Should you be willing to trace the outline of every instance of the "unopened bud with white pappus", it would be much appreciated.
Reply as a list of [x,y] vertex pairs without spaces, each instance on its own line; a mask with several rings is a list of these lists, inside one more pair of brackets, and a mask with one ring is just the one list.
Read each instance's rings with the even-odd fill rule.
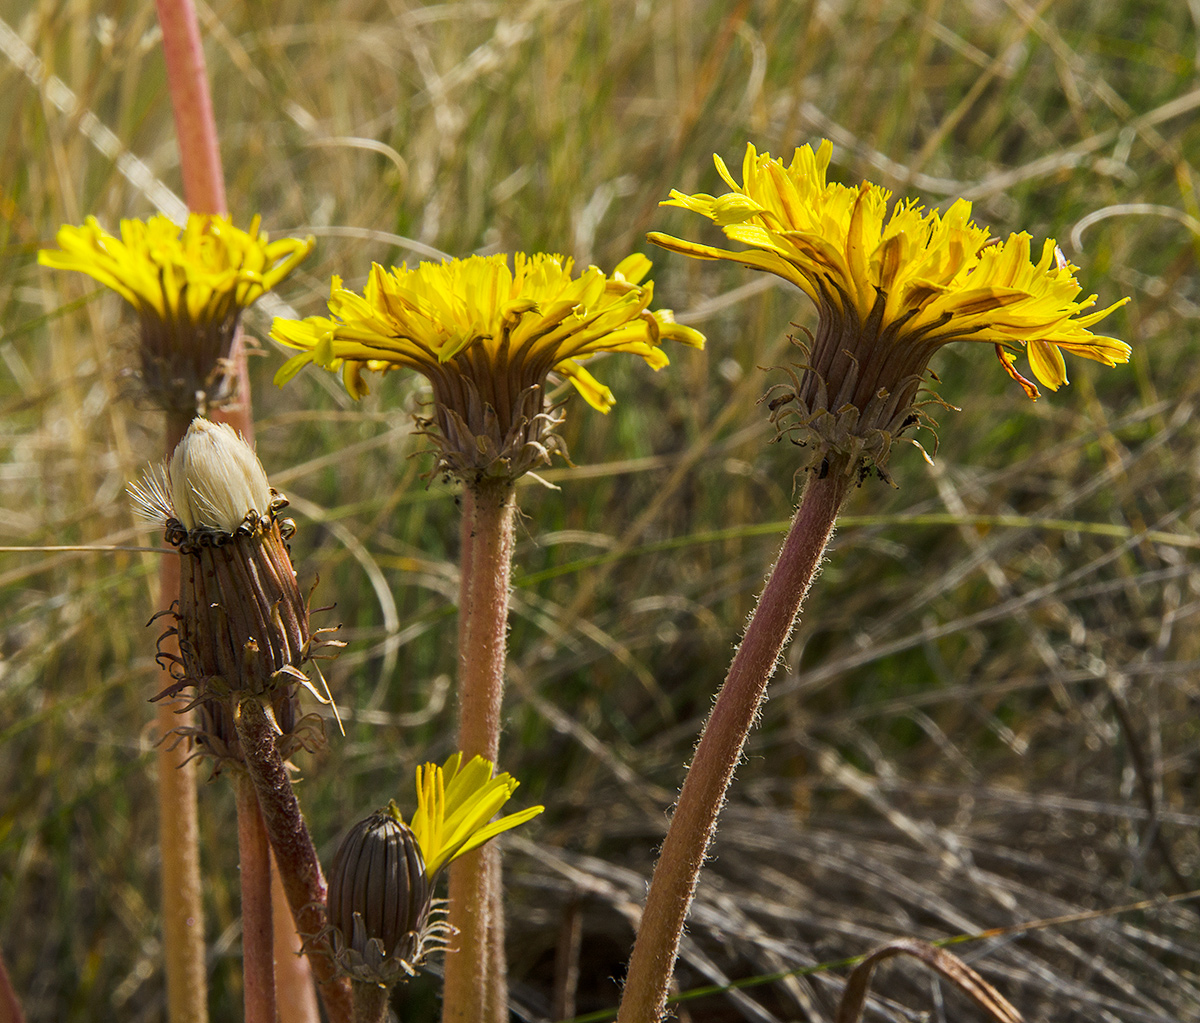
[[173,454],[168,471],[171,503],[174,515],[188,531],[201,527],[232,534],[245,524],[246,516],[267,517],[278,495],[273,495],[261,463],[246,441],[228,425],[196,418]]
[[252,694],[269,696],[279,725],[286,733],[297,718],[297,685],[304,685],[323,702],[330,702],[313,688],[300,666],[311,657],[312,639],[307,602],[301,593],[285,542],[295,529],[291,521],[278,516],[288,502],[270,487],[264,470],[250,445],[228,425],[195,419],[166,467],[155,469],[129,490],[143,513],[164,525],[166,538],[181,554],[180,590],[176,615],[180,657],[162,653],[176,680],[167,695],[193,685],[202,710],[199,739],[217,758],[239,759],[230,698]]

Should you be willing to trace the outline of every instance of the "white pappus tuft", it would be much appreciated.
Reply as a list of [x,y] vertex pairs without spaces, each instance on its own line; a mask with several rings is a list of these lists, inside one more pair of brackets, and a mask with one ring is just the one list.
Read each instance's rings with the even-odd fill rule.
[[167,474],[171,506],[175,516],[188,531],[200,526],[232,533],[243,523],[250,511],[264,517],[268,512],[273,498],[265,471],[250,445],[231,426],[196,418],[172,456]]
[[156,464],[149,467],[139,481],[129,484],[126,489],[132,500],[137,517],[147,525],[161,529],[169,519],[176,517],[171,501],[167,470],[165,464]]

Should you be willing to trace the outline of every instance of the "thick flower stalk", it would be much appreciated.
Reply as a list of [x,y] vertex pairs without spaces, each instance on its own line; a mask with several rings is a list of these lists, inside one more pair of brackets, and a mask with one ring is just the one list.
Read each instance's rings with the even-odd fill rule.
[[440,767],[429,763],[417,770],[417,811],[407,825],[395,803],[357,823],[343,839],[330,870],[328,931],[338,967],[354,981],[356,1019],[371,1023],[384,1019],[388,990],[414,974],[430,951],[446,948],[453,935],[432,897],[440,871],[451,861],[542,812],[541,805],[491,820],[520,784],[504,773],[493,778],[493,763],[477,757],[464,766],[459,752]]
[[[506,256],[477,257],[389,270],[373,265],[363,296],[343,287],[340,278],[333,278],[328,317],[275,321],[271,338],[300,351],[279,370],[275,381],[282,385],[310,363],[341,373],[348,392],[357,399],[366,392],[363,370],[381,373],[407,368],[426,376],[433,390],[433,414],[422,425],[439,450],[439,468],[464,481],[458,650],[459,744],[465,756],[498,757],[515,506],[514,481],[564,447],[554,432],[562,413],[547,400],[550,377],[564,377],[597,410],[608,413],[616,399],[581,363],[606,352],[638,355],[656,371],[669,363],[661,342],[668,339],[701,348],[704,336],[675,322],[669,310],[651,311],[650,261],[632,254],[609,276],[593,266],[574,277],[572,261],[559,256],[517,254],[510,265]],[[492,848],[470,852],[451,868],[449,922],[459,933],[459,950],[447,959],[443,1019],[457,1023],[498,1023],[508,1020],[498,851]]]
[[232,395],[230,353],[242,311],[288,276],[312,249],[314,240],[286,238],[270,242],[256,216],[247,232],[234,227],[227,216],[191,213],[183,229],[161,214],[146,220],[122,220],[118,237],[105,231],[93,216],[80,226],[64,225],[57,234],[58,249],[41,250],[38,261],[47,267],[84,272],[117,293],[131,305],[139,317],[141,379],[147,393],[161,408],[189,416],[218,407]]
[[816,458],[846,454],[848,473],[869,464],[884,468],[893,440],[919,421],[914,404],[932,356],[940,347],[959,340],[992,344],[1003,368],[1035,400],[1039,388],[1016,369],[1016,356],[1024,350],[1035,378],[1053,391],[1068,382],[1063,351],[1111,366],[1127,361],[1131,350],[1123,341],[1091,333],[1089,328],[1126,301],[1092,312],[1098,296],[1081,297],[1075,267],[1066,261],[1052,239],[1046,239],[1036,262],[1031,257],[1031,236],[1021,232],[1000,241],[971,220],[971,203],[960,198],[943,213],[907,199],[891,204],[891,192],[868,182],[849,187],[825,180],[833,148],[827,140],[815,152],[808,146],[797,149],[790,165],[747,147],[740,186],[717,155],[716,169],[732,191],[719,196],[675,192],[661,205],[682,207],[707,217],[744,250],[719,248],[655,232],[648,239],[670,250],[704,259],[732,261],[781,276],[803,290],[818,308],[818,328],[809,339],[806,363],[789,388],[779,387],[770,402],[779,422],[812,446]]
[[271,335],[278,343],[302,350],[278,371],[275,382],[283,385],[310,362],[341,373],[348,392],[357,399],[367,392],[362,371],[416,370],[430,381],[434,397],[433,438],[441,454],[441,467],[467,481],[488,478],[514,479],[546,460],[561,443],[552,433],[558,417],[546,403],[546,384],[551,372],[568,379],[588,403],[603,413],[610,410],[616,398],[581,363],[600,353],[621,352],[640,356],[656,371],[669,363],[660,343],[666,338],[700,348],[703,336],[675,322],[669,310],[650,311],[654,285],[645,279],[651,264],[643,255],[631,255],[609,276],[592,266],[575,278],[572,261],[556,255],[515,255],[512,268],[504,255],[422,264],[417,269],[373,267],[361,297],[333,277],[328,317],[310,317],[302,321],[276,320]]
[[664,1016],[667,993],[689,905],[736,765],[852,482],[874,468],[884,477],[893,442],[922,418],[917,398],[932,355],[954,340],[992,343],[1004,368],[1034,398],[1038,388],[1015,369],[1015,355],[1024,348],[1036,378],[1052,390],[1067,382],[1063,351],[1111,365],[1127,360],[1131,349],[1118,339],[1094,335],[1087,329],[1122,303],[1091,313],[1096,295],[1080,301],[1075,269],[1048,240],[1037,262],[1031,261],[1028,234],[996,242],[970,220],[970,204],[959,199],[944,215],[904,200],[889,211],[889,193],[867,182],[853,188],[825,181],[832,149],[827,141],[816,151],[801,147],[789,167],[748,147],[739,186],[718,156],[717,169],[732,191],[718,197],[673,192],[664,205],[684,207],[706,216],[747,249],[727,250],[654,232],[649,239],[665,248],[704,259],[729,260],[777,274],[802,289],[817,306],[818,323],[806,346],[807,358],[788,386],[774,388],[770,405],[778,426],[819,455],[783,546],[701,736],[656,866],[633,950],[619,1014],[619,1023],[656,1023]]
[[[178,728],[182,736],[196,739],[200,751],[233,768],[239,817],[247,1021],[273,1023],[275,1017],[269,840],[299,929],[315,933],[323,924],[323,880],[282,760],[300,746],[309,747],[321,733],[319,724],[298,717],[298,691],[301,686],[328,703],[301,668],[326,641],[310,631],[307,601],[300,592],[285,542],[295,527],[279,515],[288,502],[269,486],[265,472],[252,450],[230,426],[196,419],[166,467],[154,470],[130,490],[143,513],[163,525],[167,541],[179,550],[181,561],[179,599],[172,613],[177,624],[167,634],[178,638],[179,656],[161,649],[159,658],[174,678],[164,697],[192,687],[200,714],[197,725]],[[326,957],[315,956],[314,969],[332,1019],[349,1020],[348,989],[334,977]]]

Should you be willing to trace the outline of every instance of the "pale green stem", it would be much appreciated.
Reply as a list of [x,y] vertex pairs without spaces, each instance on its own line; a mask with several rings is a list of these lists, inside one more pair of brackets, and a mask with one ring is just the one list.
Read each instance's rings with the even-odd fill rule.
[[253,784],[248,776],[236,770],[233,777],[237,815],[242,922],[244,1017],[245,1023],[275,1023],[276,1016],[271,895],[271,874],[269,845]]
[[[169,1023],[208,1023],[202,891],[199,858],[198,817],[195,766],[185,745],[166,738],[173,729],[191,724],[191,712],[179,713],[183,701],[165,698],[157,703],[156,726],[160,741],[157,754],[160,858],[162,875],[163,942],[167,988],[167,1014]],[[165,605],[179,595],[180,566],[178,557],[163,557],[160,569],[160,600]],[[166,451],[168,459],[190,424],[190,415],[168,412],[166,424]],[[166,636],[158,648],[168,654],[179,655],[176,637]]]
[[667,996],[685,920],[725,796],[766,689],[829,540],[850,481],[840,465],[833,465],[824,479],[810,478],[782,549],[707,722],[685,781],[652,880],[631,958],[617,1023],[657,1023],[664,1015]]
[[[462,549],[458,642],[459,696],[459,747],[467,759],[479,755],[497,762],[505,663],[509,587],[514,539],[515,498],[513,485],[507,481],[486,480],[466,487],[463,498]],[[507,1019],[507,981],[503,947],[499,947],[503,931],[499,851],[487,847],[459,858],[450,867],[449,923],[458,930],[455,950],[446,956],[443,1004],[443,1023],[504,1023]]]

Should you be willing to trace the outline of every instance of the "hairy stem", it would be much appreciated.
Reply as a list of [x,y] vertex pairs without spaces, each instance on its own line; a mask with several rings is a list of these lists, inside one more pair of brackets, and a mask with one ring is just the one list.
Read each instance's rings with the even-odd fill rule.
[[199,26],[192,0],[157,0],[158,15],[163,37],[163,49],[180,153],[185,200],[192,211],[203,213],[225,213],[227,209],[223,172]]
[[298,931],[308,937],[308,959],[331,1023],[352,1023],[353,1011],[349,981],[336,977],[327,938],[316,938],[326,925],[326,884],[318,858],[285,767],[275,744],[278,728],[262,700],[251,695],[236,707],[235,722],[248,773],[253,782],[279,873]]
[[[188,752],[181,746],[173,750],[161,748],[158,758],[158,796],[163,885],[164,948],[167,982],[169,1023],[206,1023],[208,1016],[198,841],[198,815],[194,764],[184,762]],[[190,208],[198,212],[223,213],[226,209],[224,181],[198,23],[192,0],[158,0],[157,6],[172,103],[180,149],[185,198]],[[194,410],[168,411],[166,447],[168,459],[185,431]],[[174,701],[161,701],[158,707],[157,723],[160,736],[189,722],[177,717]],[[177,558],[163,558],[162,593],[172,599],[178,591],[179,569]],[[163,646],[167,653],[178,653],[171,642]]]
[[390,995],[390,989],[373,983],[354,981],[353,985],[354,1011],[354,1023],[387,1023]]
[[[479,755],[497,762],[505,663],[509,587],[514,536],[515,498],[511,482],[487,480],[466,487],[463,499],[462,548],[458,642],[459,694],[459,746],[466,759]],[[457,859],[450,867],[449,924],[458,929],[457,950],[446,956],[443,1011],[443,1023],[503,1023],[508,1019],[503,939],[500,864],[499,851],[486,847]]]
[[718,696],[688,772],[655,869],[630,962],[617,1023],[655,1023],[662,1019],[684,923],[725,796],[765,691],[832,533],[849,482],[840,465],[831,467],[827,477],[809,481],[780,554]]
[[233,772],[237,815],[242,923],[244,1002],[245,1023],[275,1023],[276,1011],[274,976],[270,855],[268,841],[253,784],[242,772]]

